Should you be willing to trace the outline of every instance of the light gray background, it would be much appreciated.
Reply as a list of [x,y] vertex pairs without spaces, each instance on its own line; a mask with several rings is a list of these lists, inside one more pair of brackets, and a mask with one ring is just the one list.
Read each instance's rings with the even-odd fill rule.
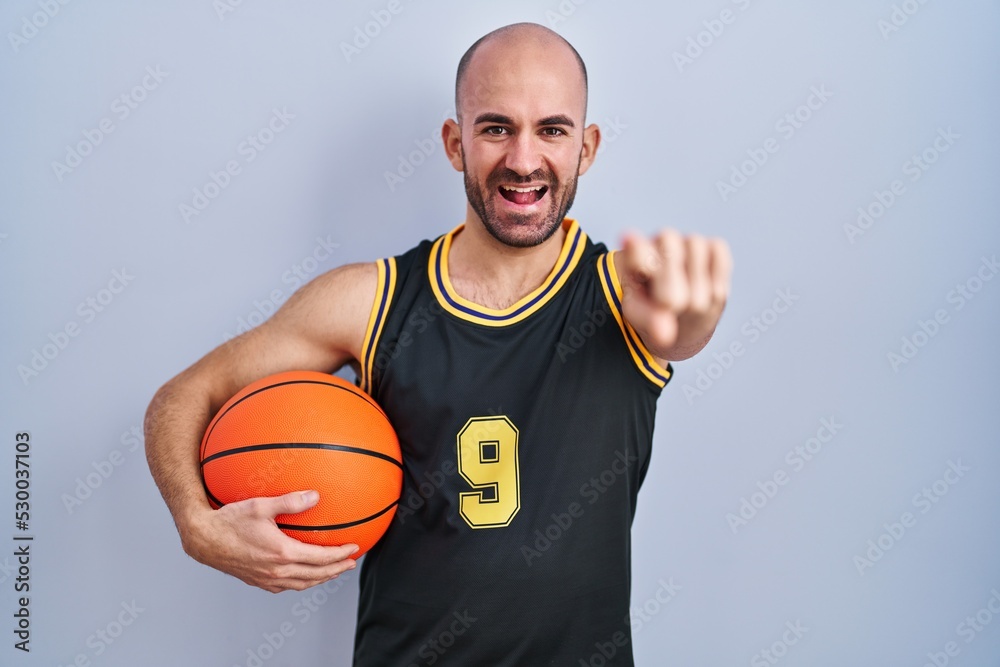
[[[401,11],[348,61],[342,49],[388,2],[329,3],[246,0],[223,14],[209,0],[172,7],[128,2],[67,3],[13,0],[1,9],[0,276],[2,280],[0,530],[2,665],[253,665],[251,654],[285,623],[295,631],[263,665],[347,665],[351,649],[357,592],[355,574],[334,592],[268,595],[187,559],[133,436],[155,388],[270,307],[263,300],[291,294],[296,265],[317,273],[343,263],[396,254],[459,223],[464,213],[463,181],[444,160],[436,133],[452,106],[453,75],[461,53],[482,33],[519,19],[552,25],[576,45],[591,69],[590,119],[605,128],[606,142],[571,211],[593,238],[615,245],[625,229],[675,228],[729,239],[736,261],[733,296],[712,344],[697,358],[680,364],[659,405],[655,452],[634,526],[633,587],[636,657],[639,665],[764,665],[761,649],[775,649],[782,665],[923,665],[955,641],[952,666],[996,665],[1000,655],[1000,619],[986,605],[1000,586],[997,388],[1000,282],[982,262],[1000,253],[997,108],[1000,101],[997,2],[762,2],[633,3],[600,1],[485,4],[401,0]],[[13,650],[13,436],[24,429],[32,434],[32,652]],[[242,171],[189,223],[178,210],[232,159]],[[779,149],[725,202],[716,185],[770,139]],[[77,167],[59,177],[52,166],[106,118],[115,126]],[[781,471],[787,482],[735,533],[726,517]],[[897,179],[906,190],[853,242],[845,229]],[[267,125],[275,108],[295,117],[251,163],[238,146]],[[904,164],[950,129],[958,137],[915,182]],[[785,454],[806,444],[830,418],[843,427],[799,470]],[[35,377],[18,372],[71,322],[80,329]],[[790,136],[777,124],[809,99],[812,87],[831,93]],[[385,174],[434,136],[433,149],[403,182],[388,186]],[[142,84],[148,66],[165,74],[124,119],[116,99]],[[116,270],[133,278],[98,314],[78,305],[101,296]],[[119,462],[82,503],[66,506],[77,487],[113,456]],[[94,634],[116,624],[124,603],[142,610],[110,645]],[[868,568],[857,563],[880,537],[891,548]],[[922,347],[903,365],[889,361],[914,334]],[[708,44],[693,62],[677,67],[689,39]],[[897,539],[882,534],[907,511],[914,518]],[[780,289],[795,298],[783,314],[768,312]],[[795,645],[782,645],[787,622],[807,629]],[[947,319],[930,337],[917,333],[940,309]],[[943,495],[933,504],[913,498],[936,482]],[[731,21],[717,37],[706,32],[722,10]],[[980,290],[959,309],[957,284]],[[324,602],[305,619],[302,604],[309,597]],[[942,483],[951,462],[969,470]],[[732,343],[742,344],[742,356],[724,358]],[[680,588],[666,604],[663,582]],[[991,621],[972,632],[965,618]]]

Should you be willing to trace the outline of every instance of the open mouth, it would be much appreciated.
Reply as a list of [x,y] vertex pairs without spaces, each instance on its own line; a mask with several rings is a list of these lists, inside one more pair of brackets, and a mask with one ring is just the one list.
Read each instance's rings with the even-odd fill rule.
[[541,200],[549,190],[548,186],[542,185],[538,186],[524,187],[505,185],[501,185],[498,189],[502,197],[508,201],[518,205],[526,206],[534,204]]

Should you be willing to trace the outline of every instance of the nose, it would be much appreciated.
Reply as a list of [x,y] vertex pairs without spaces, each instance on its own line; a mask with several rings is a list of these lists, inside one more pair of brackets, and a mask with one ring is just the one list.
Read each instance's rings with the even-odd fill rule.
[[542,164],[541,152],[534,136],[530,133],[519,133],[508,145],[508,150],[506,155],[505,166],[521,176],[526,177],[538,170]]

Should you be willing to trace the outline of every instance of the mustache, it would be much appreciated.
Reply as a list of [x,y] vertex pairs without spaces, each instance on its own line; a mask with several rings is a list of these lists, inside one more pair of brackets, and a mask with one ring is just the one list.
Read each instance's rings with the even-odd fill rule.
[[557,182],[552,173],[543,169],[539,169],[526,176],[522,176],[516,172],[506,168],[500,168],[491,173],[487,180],[487,182],[491,189],[498,186],[502,183],[518,185],[541,181],[547,183],[552,190]]

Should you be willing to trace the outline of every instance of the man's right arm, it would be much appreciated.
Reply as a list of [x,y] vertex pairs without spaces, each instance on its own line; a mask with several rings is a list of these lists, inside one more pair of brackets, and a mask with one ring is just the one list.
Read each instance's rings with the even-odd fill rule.
[[356,565],[349,556],[357,550],[356,546],[328,547],[306,544],[285,535],[277,527],[273,518],[279,514],[300,512],[317,503],[318,494],[297,492],[273,498],[254,498],[213,510],[204,492],[198,457],[200,442],[210,420],[223,403],[252,381],[275,373],[290,370],[334,371],[361,356],[362,343],[375,294],[376,274],[375,264],[354,264],[334,269],[301,288],[264,324],[220,346],[161,387],[152,400],[145,417],[146,452],[150,470],[172,514],[185,551],[197,560],[268,591],[299,590],[325,582]]

